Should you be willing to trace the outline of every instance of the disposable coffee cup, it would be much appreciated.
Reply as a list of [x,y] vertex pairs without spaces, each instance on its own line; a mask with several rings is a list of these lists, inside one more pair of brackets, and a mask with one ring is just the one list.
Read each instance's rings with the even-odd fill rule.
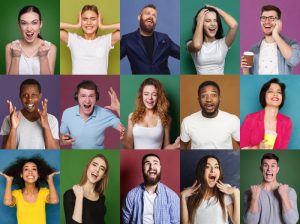
[[253,61],[254,53],[252,52],[244,52],[243,54],[245,61],[246,59],[246,65],[247,63],[246,67],[249,68],[253,66]]
[[267,147],[267,149],[273,149],[274,147],[275,142],[277,137],[277,133],[273,131],[265,131],[264,138],[264,143]]

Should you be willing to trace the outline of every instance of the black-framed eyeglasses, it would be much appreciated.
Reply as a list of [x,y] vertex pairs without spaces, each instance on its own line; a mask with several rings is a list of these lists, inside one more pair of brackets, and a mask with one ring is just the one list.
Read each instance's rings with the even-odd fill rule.
[[262,22],[265,22],[267,19],[272,22],[276,20],[277,19],[279,18],[272,16],[265,17],[267,16],[261,16],[260,19]]

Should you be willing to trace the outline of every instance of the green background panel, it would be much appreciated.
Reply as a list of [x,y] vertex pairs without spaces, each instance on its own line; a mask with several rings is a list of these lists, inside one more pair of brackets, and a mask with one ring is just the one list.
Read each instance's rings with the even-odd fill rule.
[[0,1],[0,8],[2,8],[0,16],[1,21],[0,25],[0,29],[2,33],[0,40],[1,55],[0,58],[0,74],[5,74],[5,45],[13,41],[21,38],[20,30],[18,23],[18,13],[24,6],[31,5],[38,7],[41,13],[43,25],[41,32],[43,39],[49,41],[56,46],[57,50],[55,69],[54,74],[59,74],[60,63],[59,54],[60,56],[59,47],[59,0],[44,1],[38,0],[24,1],[26,0],[16,0],[12,1]]
[[65,223],[65,217],[63,205],[63,195],[65,191],[72,188],[72,186],[79,183],[82,173],[88,161],[94,156],[99,153],[103,154],[107,158],[109,165],[109,179],[108,186],[104,194],[106,199],[105,202],[106,208],[105,223],[120,223],[120,160],[119,151],[80,150],[71,151],[67,150],[61,150],[61,170],[60,177],[61,175],[60,190],[61,193],[60,198],[60,223]]
[[[186,46],[186,42],[191,39],[193,35],[192,30],[194,17],[199,10],[207,4],[212,5],[221,9],[228,13],[235,18],[235,19],[239,24],[240,18],[240,13],[239,15],[240,7],[240,1],[236,0],[230,1],[219,0],[201,1],[191,1],[181,0],[181,24],[180,53],[180,60],[181,74],[197,74],[195,68],[191,55],[188,52]],[[233,44],[230,48],[226,57],[224,74],[240,74],[240,67],[240,39],[239,28],[238,30]],[[222,18],[222,23],[225,36],[228,30],[228,26],[226,24]]]
[[175,139],[180,135],[180,84],[179,77],[171,76],[157,75],[153,76],[149,75],[141,75],[137,76],[121,76],[121,82],[120,86],[121,86],[120,92],[121,106],[121,121],[127,130],[128,118],[129,114],[134,111],[135,107],[135,102],[138,91],[140,85],[145,79],[151,77],[160,80],[163,85],[167,95],[167,97],[170,103],[169,113],[172,118],[170,143],[174,143]]
[[[84,5],[88,4],[92,4],[97,6],[99,11],[102,15],[104,24],[111,24],[120,22],[120,5],[119,0],[92,0],[88,1],[84,0],[62,0],[60,3],[60,17],[61,21],[67,23],[76,24],[77,22],[78,15]],[[118,42],[110,52],[109,55],[109,61],[108,74],[120,74],[120,43]],[[60,45],[61,59],[61,64],[60,68],[61,74],[71,74],[72,68],[72,64],[70,51],[68,47],[62,41]],[[78,35],[82,35],[82,30],[77,29],[68,29],[69,32],[74,32],[78,34]],[[98,35],[101,35],[113,32],[115,30],[108,30],[102,31],[98,30]]]
[[[263,150],[259,150],[251,151],[242,150],[240,156],[241,156],[240,161],[240,173],[241,181],[240,185],[241,199],[241,223],[243,223],[243,216],[245,211],[244,208],[244,193],[249,190],[251,185],[261,184],[262,180],[262,175],[260,169],[260,161],[262,157],[265,153],[272,153],[276,154],[279,158],[279,165],[280,169],[277,175],[277,180],[279,183],[286,184],[295,189],[295,190],[299,197],[300,187],[300,182],[299,175],[297,171],[300,158],[300,151],[289,151],[285,150],[281,151]],[[298,209],[300,205],[300,200],[298,200]]]

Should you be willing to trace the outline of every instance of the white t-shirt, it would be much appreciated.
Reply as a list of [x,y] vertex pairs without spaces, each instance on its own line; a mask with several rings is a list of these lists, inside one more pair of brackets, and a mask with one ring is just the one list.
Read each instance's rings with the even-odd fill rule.
[[144,201],[143,219],[143,223],[146,224],[154,224],[154,205],[155,199],[157,195],[156,193],[150,194],[145,190],[143,195]]
[[160,119],[158,119],[157,125],[154,127],[145,127],[141,126],[138,124],[134,124],[133,129],[134,149],[160,149],[162,148],[164,133],[164,129],[161,123]]
[[109,51],[114,47],[111,44],[112,33],[100,36],[93,40],[87,40],[78,35],[74,33],[68,33],[68,47],[70,48],[72,60],[72,74],[77,75],[84,75],[82,74],[91,75],[106,75],[107,73]]
[[[21,55],[19,63],[19,74],[24,75],[40,75],[40,65],[39,56],[37,56],[37,52],[35,52],[32,56],[28,57],[23,54],[21,54]],[[51,45],[51,43],[49,42],[44,40],[44,43],[50,47]],[[19,40],[16,40],[12,42],[15,43],[20,42]],[[50,50],[48,53],[48,56],[49,58],[49,54]]]
[[232,204],[232,198],[228,195],[224,194],[224,200],[226,216],[226,220],[223,219],[223,214],[222,209],[220,203],[215,196],[210,198],[209,200],[205,200],[201,202],[200,206],[197,208],[195,216],[194,224],[228,224],[228,218],[226,206]]
[[259,63],[259,74],[270,75],[274,74],[278,74],[278,61],[277,50],[277,46],[276,42],[272,43],[268,43],[264,40],[263,40],[260,46]]
[[[220,75],[224,74],[224,70],[225,58],[227,54],[229,48],[227,46],[225,42],[225,36],[224,38],[215,40],[216,41],[210,42],[203,42],[203,44],[199,52],[192,52],[191,55],[193,59],[195,67],[197,71],[197,74],[213,74]],[[187,45],[190,43],[188,41]]]
[[235,115],[219,110],[218,115],[213,118],[207,118],[203,116],[201,111],[194,113],[187,117],[183,119],[181,126],[181,141],[186,142],[192,141],[191,149],[233,149],[232,142],[232,138],[236,140],[236,141],[240,141],[240,122],[239,118]]
[[[43,131],[39,121],[32,122],[26,119],[21,112],[21,116],[17,130],[16,139],[16,148],[19,149],[45,149],[45,144],[43,135]],[[48,113],[48,120],[49,124],[52,134],[55,139],[59,139],[58,124],[56,117]],[[2,125],[0,134],[3,135],[8,135],[10,131],[10,119],[9,115],[5,117],[5,118]]]

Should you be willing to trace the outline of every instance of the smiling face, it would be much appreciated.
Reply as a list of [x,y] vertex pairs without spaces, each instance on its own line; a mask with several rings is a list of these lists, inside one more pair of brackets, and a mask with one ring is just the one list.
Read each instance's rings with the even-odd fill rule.
[[207,161],[206,168],[205,166],[204,178],[207,183],[208,187],[212,188],[215,187],[216,184],[220,177],[220,167],[218,161],[214,158],[208,158]]
[[38,180],[39,176],[37,167],[35,163],[31,162],[28,162],[24,164],[21,175],[21,179],[22,177],[24,181],[26,183],[34,183]]
[[[273,35],[272,34],[273,28],[274,30],[275,24],[277,19],[276,19],[273,21],[269,20],[271,19],[267,19],[264,21],[259,22],[261,23],[261,27],[264,34],[264,35],[269,36]],[[264,11],[261,16],[262,17],[269,17],[278,18],[277,12],[273,10],[269,11]]]
[[263,178],[263,181],[266,183],[272,183],[277,181],[276,177],[278,172],[279,172],[279,167],[277,161],[274,159],[264,159],[261,166],[261,170]]
[[154,30],[156,25],[157,13],[156,9],[150,8],[152,7],[147,7],[146,9],[145,7],[141,13],[138,18],[140,22],[140,29],[146,33],[147,33],[151,34]]
[[218,90],[215,86],[209,85],[204,87],[200,90],[200,92],[198,98],[199,103],[202,110],[202,115],[206,117],[214,117],[217,115],[220,102],[220,96]]
[[24,85],[20,93],[20,97],[23,107],[24,110],[29,113],[36,112],[38,108],[40,99],[41,99],[42,95],[39,91],[38,86],[33,84],[27,84],[29,85]]
[[153,156],[149,156],[145,158],[143,165],[143,174],[144,180],[146,185],[154,185],[158,183],[160,179],[161,175],[161,166],[160,161],[157,157]]
[[81,14],[82,20],[81,25],[82,29],[85,34],[95,34],[97,31],[99,26],[98,15],[97,13],[91,10],[87,10]]
[[94,184],[101,180],[104,176],[107,168],[107,166],[105,162],[102,158],[98,157],[95,157],[91,162],[87,170],[87,179],[90,183]]
[[31,43],[35,41],[38,37],[38,35],[42,26],[42,23],[38,14],[34,12],[29,12],[22,14],[20,17],[19,24],[20,30],[24,40],[29,43]]
[[279,85],[275,83],[271,83],[270,87],[269,88],[266,92],[265,98],[266,102],[266,106],[280,107],[279,106],[281,105],[282,101],[282,91],[280,85]]
[[158,97],[158,92],[156,88],[152,85],[146,85],[143,89],[143,94],[142,92],[144,106],[149,110],[153,110],[155,107],[157,103]]
[[205,15],[204,19],[204,23],[203,26],[205,36],[211,39],[211,38],[215,38],[216,34],[218,30],[218,26],[217,17],[216,13],[212,11],[210,11]]
[[79,110],[80,114],[85,118],[88,118],[93,112],[94,107],[96,103],[96,91],[94,90],[92,90],[80,88],[78,92],[78,96]]

